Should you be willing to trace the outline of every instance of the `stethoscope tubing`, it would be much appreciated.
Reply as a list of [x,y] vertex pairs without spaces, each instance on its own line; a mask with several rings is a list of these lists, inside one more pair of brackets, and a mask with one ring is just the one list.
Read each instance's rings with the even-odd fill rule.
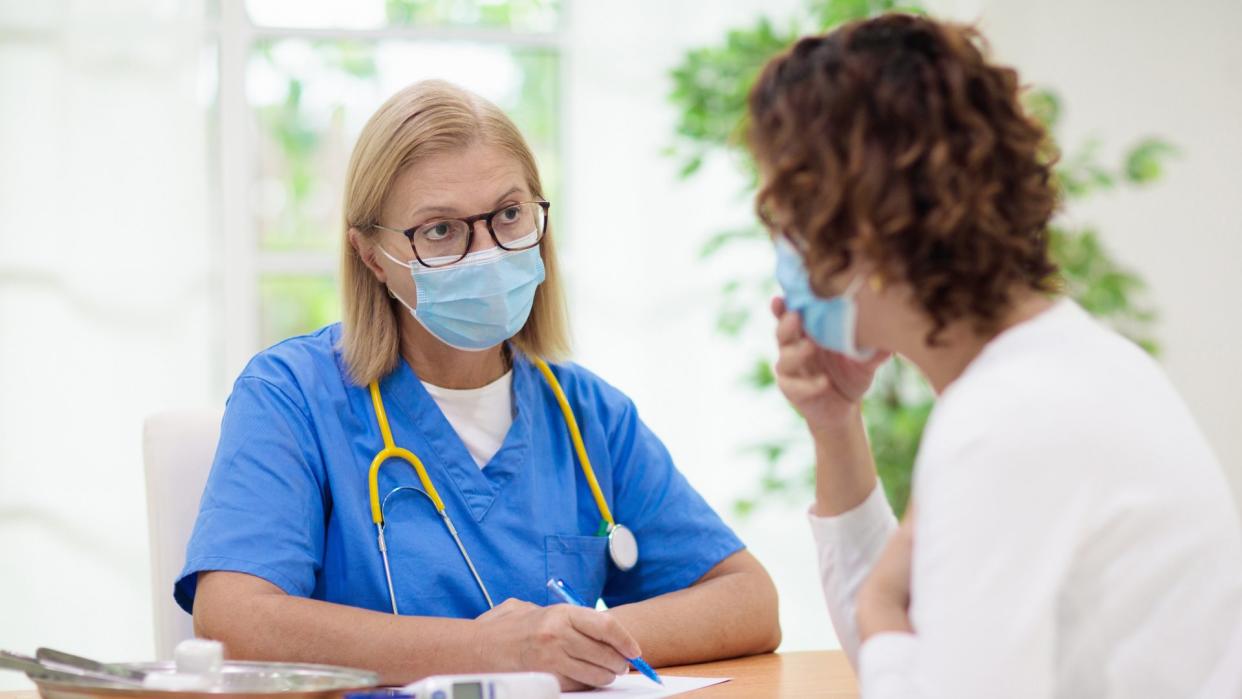
[[[385,511],[388,499],[399,490],[413,490],[428,498],[440,516],[484,597],[489,609],[494,609],[493,599],[468,553],[444,504],[420,459],[413,453],[395,445],[377,382],[372,381],[368,387],[385,447],[373,459],[368,476],[368,496],[371,504],[372,518],[377,530],[377,544],[381,553],[393,615],[399,614],[384,531],[385,527]],[[609,547],[615,563],[623,570],[630,570],[636,561],[637,550],[635,546],[633,559],[623,566],[612,550],[613,536],[618,529],[623,530],[632,542],[634,536],[624,526],[615,522],[589,460],[577,422],[559,382],[545,361],[533,356],[532,361],[545,378],[562,412],[579,462],[608,532]],[[381,502],[378,496],[378,470],[392,457],[404,461],[415,470],[423,486],[422,490],[409,486],[398,487],[389,492]]]
[[[494,609],[494,603],[489,591],[467,551],[447,511],[437,511],[485,599],[489,609]],[[376,523],[377,531],[377,539],[384,565],[385,573],[393,614],[399,614],[391,572],[384,530],[385,523]],[[410,486],[401,486],[390,491],[385,496],[381,504],[381,512],[386,512],[387,503],[392,496],[401,491],[412,491],[432,500],[425,492]]]

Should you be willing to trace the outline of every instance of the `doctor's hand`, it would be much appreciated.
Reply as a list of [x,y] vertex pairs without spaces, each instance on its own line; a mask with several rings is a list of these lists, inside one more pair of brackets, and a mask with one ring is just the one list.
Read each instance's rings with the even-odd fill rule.
[[564,691],[606,685],[629,670],[628,658],[639,657],[641,653],[637,642],[612,616],[592,609],[564,604],[542,607],[524,601],[509,599],[475,619],[478,626],[475,646],[480,654],[480,666],[494,668],[498,671],[542,671],[556,675]]
[[805,334],[800,314],[787,309],[783,298],[775,297],[770,307],[778,322],[776,332],[779,354],[774,369],[778,386],[784,395],[806,420],[813,434],[839,428],[856,418],[862,398],[871,385],[876,369],[890,357],[892,353],[881,353],[866,362],[859,362],[821,347]]

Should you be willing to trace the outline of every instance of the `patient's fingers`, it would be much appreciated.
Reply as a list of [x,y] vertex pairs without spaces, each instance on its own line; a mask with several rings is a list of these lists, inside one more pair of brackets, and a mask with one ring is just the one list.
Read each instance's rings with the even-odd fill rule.
[[804,336],[801,317],[799,313],[786,311],[778,320],[776,332],[776,337],[779,345],[784,345],[796,341]]
[[771,299],[770,307],[772,314],[779,320],[784,315],[786,308],[784,297],[776,296]]
[[778,387],[790,402],[796,406],[802,403],[821,396],[831,389],[831,382],[825,374],[812,375],[804,377],[783,375],[778,374],[777,379]]
[[805,337],[781,347],[774,369],[778,375],[783,374],[793,376],[804,376],[817,370],[816,358],[818,350],[817,346]]

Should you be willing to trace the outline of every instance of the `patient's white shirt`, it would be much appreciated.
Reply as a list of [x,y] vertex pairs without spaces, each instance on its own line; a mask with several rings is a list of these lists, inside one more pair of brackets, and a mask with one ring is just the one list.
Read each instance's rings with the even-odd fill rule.
[[471,389],[449,389],[422,382],[478,466],[482,469],[500,449],[513,421],[512,376],[514,372],[510,370],[498,379],[482,387]]
[[926,428],[915,469],[913,490],[918,503],[913,545],[911,622],[916,634],[889,633],[873,636],[859,651],[853,598],[897,523],[879,487],[857,508],[832,518],[810,517],[818,549],[824,593],[837,634],[858,669],[864,698],[1193,697],[1213,671],[1242,672],[1242,658],[1225,657],[1227,644],[1242,618],[1242,527],[1220,467],[1189,412],[1154,361],[1128,341],[1100,325],[1073,302],[1064,299],[1040,315],[997,336],[939,399]]

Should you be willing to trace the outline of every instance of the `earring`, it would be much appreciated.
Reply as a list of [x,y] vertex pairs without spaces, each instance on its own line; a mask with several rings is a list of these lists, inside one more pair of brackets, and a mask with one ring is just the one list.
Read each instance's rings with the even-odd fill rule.
[[879,293],[883,291],[885,287],[885,282],[882,276],[878,274],[873,274],[870,278],[869,282],[871,287],[874,292]]

